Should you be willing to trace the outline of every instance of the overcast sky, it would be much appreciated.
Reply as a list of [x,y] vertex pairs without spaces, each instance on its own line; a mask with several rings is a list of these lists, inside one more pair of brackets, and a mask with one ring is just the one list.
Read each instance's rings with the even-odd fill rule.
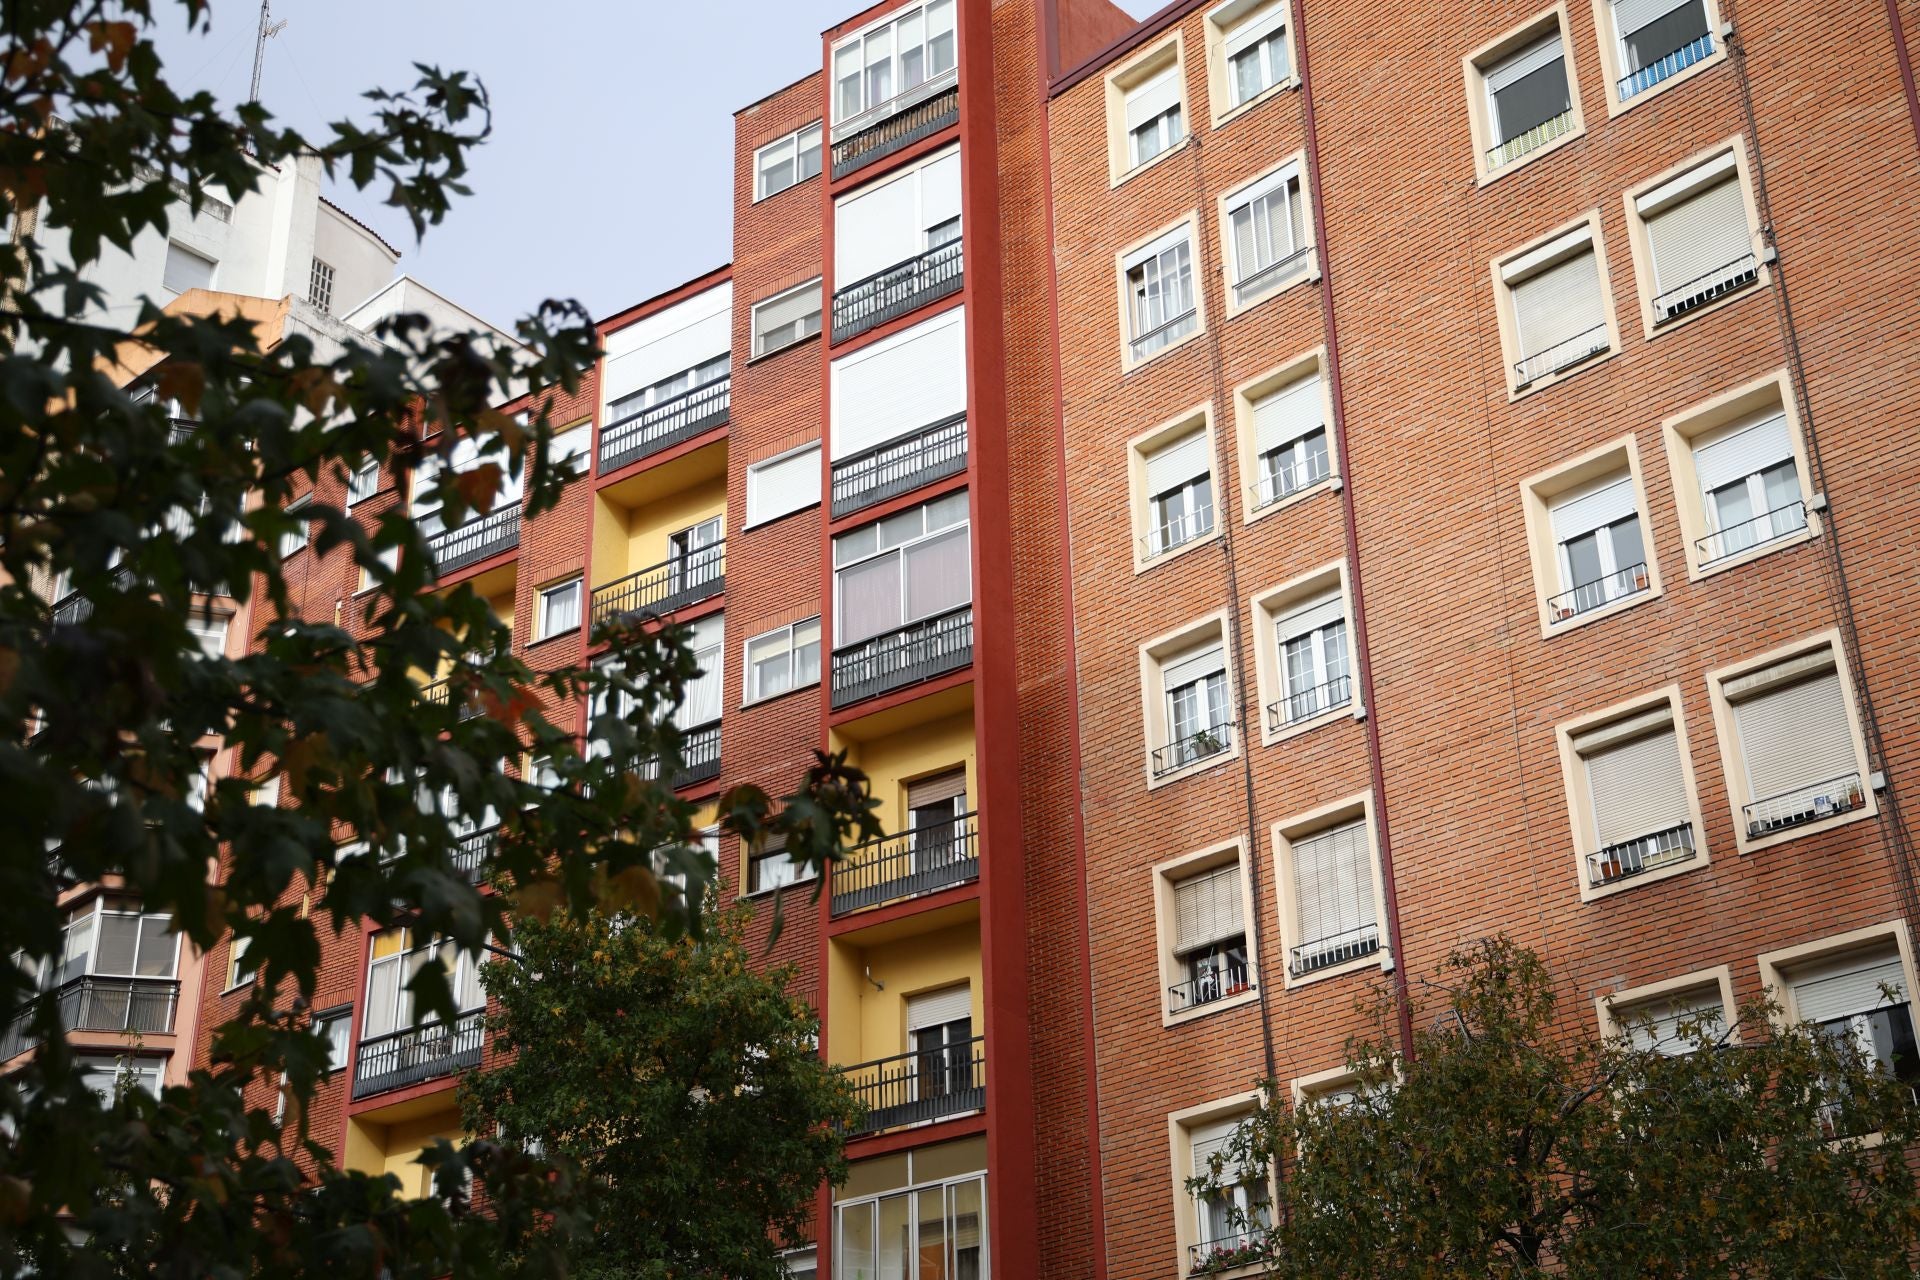
[[[288,25],[267,44],[261,98],[279,118],[312,135],[342,117],[364,119],[363,90],[411,86],[416,61],[475,72],[485,81],[494,108],[494,134],[473,159],[470,195],[418,244],[404,220],[372,194],[336,190],[329,195],[403,251],[402,267],[496,325],[507,326],[544,297],[577,297],[599,318],[727,260],[731,255],[732,112],[818,68],[820,31],[866,6],[864,0],[745,0],[725,9],[725,43],[715,41],[713,5],[623,0],[273,0],[273,18]],[[246,98],[259,12],[258,0],[212,0],[212,32],[190,36],[176,26],[157,37],[169,76],[182,88],[209,88],[228,104]],[[1121,0],[1127,11],[1144,16],[1164,0]]]

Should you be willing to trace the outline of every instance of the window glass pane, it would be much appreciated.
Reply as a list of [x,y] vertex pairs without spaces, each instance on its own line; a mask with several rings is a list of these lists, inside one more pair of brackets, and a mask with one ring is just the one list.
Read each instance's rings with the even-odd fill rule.
[[139,917],[109,911],[102,914],[99,925],[99,941],[94,958],[93,973],[125,976],[133,974],[139,930]]
[[1643,563],[1645,558],[1638,518],[1634,517],[1609,525],[1615,572],[1621,572]]
[[796,625],[794,632],[795,686],[817,683],[820,678],[820,622],[817,618],[808,622]]
[[912,1225],[909,1212],[909,1196],[899,1195],[886,1197],[879,1202],[878,1221],[879,1251],[877,1280],[917,1280],[912,1266],[911,1233]]
[[834,70],[836,85],[836,120],[843,120],[859,114],[862,108],[862,100],[861,41],[854,40],[836,50],[834,56]]
[[169,914],[149,914],[142,919],[135,971],[137,975],[151,977],[173,977],[175,970],[177,946]]
[[928,504],[925,508],[927,531],[932,532],[965,521],[968,515],[966,491],[959,491],[942,497]]
[[899,627],[902,621],[901,608],[900,562],[897,556],[885,556],[842,571],[840,575],[839,613],[836,644],[850,644]]
[[928,73],[930,77],[952,69],[956,64],[956,55],[953,0],[936,0],[926,8],[928,35]]
[[893,47],[893,32],[889,27],[868,34],[864,41],[865,49],[866,102],[869,107],[884,103],[894,96],[892,51]]
[[915,11],[900,19],[896,27],[900,62],[900,83],[902,92],[917,87],[927,76],[923,33],[924,21],[921,11]]
[[1568,573],[1566,587],[1576,587],[1596,582],[1603,576],[1596,533],[1588,533],[1564,544],[1563,551],[1566,559]]
[[907,595],[907,619],[912,620],[942,613],[968,603],[971,597],[968,530],[958,529],[907,549],[904,573]]
[[766,698],[793,688],[790,635],[786,630],[749,641],[747,654],[750,698]]
[[877,533],[879,547],[883,549],[898,546],[919,536],[924,530],[928,508],[915,508],[891,516],[879,522]]
[[797,180],[804,180],[820,173],[822,152],[822,128],[818,123],[801,130],[798,136],[798,153]]
[[870,1201],[843,1207],[838,1210],[838,1229],[836,1236],[838,1255],[833,1269],[835,1275],[872,1277],[875,1273],[876,1253],[874,1236],[876,1203]]

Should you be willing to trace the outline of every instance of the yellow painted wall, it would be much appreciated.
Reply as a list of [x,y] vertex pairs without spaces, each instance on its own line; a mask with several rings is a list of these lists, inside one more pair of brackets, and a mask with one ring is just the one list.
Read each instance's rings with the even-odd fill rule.
[[956,763],[963,763],[967,772],[968,809],[976,808],[977,800],[974,722],[969,712],[911,727],[870,741],[835,743],[848,748],[850,762],[867,772],[874,796],[880,801],[879,819],[888,834],[903,831],[907,825],[905,806],[907,783],[951,769]]
[[619,506],[600,495],[595,501],[593,560],[594,586],[602,586],[628,574],[665,562],[669,557],[669,535],[716,516],[725,517],[727,502],[725,475],[716,476],[629,509]]
[[591,537],[593,585],[597,586],[626,575],[627,514],[624,508],[597,494],[593,500]]
[[907,1000],[912,996],[964,982],[969,983],[976,1034],[983,1023],[981,960],[977,920],[933,933],[914,935],[860,949],[837,941],[831,945],[828,1046],[830,1059],[843,1066],[907,1052]]
[[419,1153],[442,1136],[455,1145],[465,1140],[455,1110],[441,1110],[426,1115],[385,1124],[358,1118],[349,1121],[344,1163],[348,1169],[374,1175],[391,1174],[399,1180],[404,1194],[415,1199],[431,1192],[429,1170],[416,1163]]

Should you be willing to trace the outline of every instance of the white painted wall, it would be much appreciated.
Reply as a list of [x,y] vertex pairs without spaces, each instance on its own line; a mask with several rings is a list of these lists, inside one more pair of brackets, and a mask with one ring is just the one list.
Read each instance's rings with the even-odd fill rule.
[[732,288],[730,280],[606,335],[602,385],[602,421],[610,402],[730,351]]
[[[317,201],[317,213],[311,257],[316,257],[334,267],[334,280],[331,314],[344,315],[361,306],[393,281],[394,257],[381,240],[327,201]],[[287,291],[306,298],[311,267],[302,270]]]

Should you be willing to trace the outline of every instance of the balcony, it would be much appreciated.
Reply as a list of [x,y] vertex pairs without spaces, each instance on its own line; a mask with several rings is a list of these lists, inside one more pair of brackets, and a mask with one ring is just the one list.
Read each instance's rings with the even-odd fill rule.
[[1742,813],[1749,839],[1755,839],[1781,831],[1835,817],[1862,808],[1866,802],[1860,774],[1845,775],[1806,786],[1743,806]]
[[468,833],[459,838],[452,860],[453,867],[458,872],[463,873],[470,882],[477,884],[482,881],[485,861],[491,854],[498,836],[499,828],[497,824]]
[[832,517],[838,518],[966,470],[968,455],[967,423],[964,411],[832,464]]
[[1661,293],[1654,298],[1652,306],[1657,323],[1667,323],[1758,281],[1758,259],[1750,252],[1730,262]]
[[1805,503],[1796,501],[1717,531],[1697,540],[1695,546],[1699,564],[1705,566],[1791,536],[1807,528],[1808,520]]
[[1230,722],[1222,722],[1187,735],[1154,750],[1151,754],[1153,776],[1158,779],[1204,761],[1218,757],[1224,757],[1233,747],[1235,725]]
[[1588,856],[1589,884],[1596,888],[1625,881],[1645,873],[1692,860],[1695,855],[1693,830],[1690,823],[1682,823],[1666,829],[1607,846]]
[[1278,732],[1348,704],[1351,699],[1351,677],[1343,675],[1319,685],[1302,690],[1268,705],[1269,731]]
[[1380,947],[1378,924],[1369,923],[1323,938],[1307,942],[1290,948],[1289,971],[1296,978],[1301,977],[1377,953]]
[[833,302],[833,340],[843,341],[959,291],[963,280],[963,260],[962,241],[954,240],[837,290]]
[[352,1095],[355,1101],[479,1066],[484,1042],[484,1009],[461,1014],[452,1023],[434,1023],[361,1041],[357,1050]]
[[830,170],[835,181],[958,123],[957,68],[937,76],[896,97],[847,120],[833,125]]
[[1140,554],[1143,561],[1165,555],[1212,532],[1214,528],[1214,509],[1209,505],[1175,515],[1165,523],[1153,527],[1139,539]]
[[598,469],[605,475],[627,464],[676,445],[728,421],[730,401],[730,377],[722,377],[645,408],[618,421],[601,427]]
[[865,1106],[865,1115],[849,1128],[849,1137],[902,1126],[925,1123],[985,1108],[985,1073],[984,1036],[841,1068],[858,1100]]
[[669,775],[670,786],[677,790],[717,777],[721,769],[721,721],[715,720],[682,732],[681,765]]
[[974,812],[956,817],[950,824],[890,836],[855,847],[831,869],[832,884],[831,913],[835,918],[865,908],[922,895],[977,879],[979,864]]
[[36,1047],[42,1040],[31,1023],[43,1001],[56,1003],[61,1024],[66,1030],[139,1034],[169,1034],[174,1031],[179,985],[177,979],[86,976],[72,980],[48,992],[20,1011],[0,1037],[0,1062]]
[[[442,707],[450,704],[454,696],[451,681],[444,679],[427,683],[421,690],[422,701]],[[475,718],[482,714],[482,707],[477,697],[470,691],[463,699],[457,709],[457,719],[463,721]]]
[[1187,1256],[1187,1275],[1192,1276],[1215,1275],[1257,1264],[1267,1257],[1269,1230],[1263,1227],[1253,1226],[1217,1238],[1189,1244]]
[[520,535],[520,507],[517,503],[469,520],[457,527],[444,529],[428,538],[428,544],[437,574],[443,576],[518,546]]
[[1550,623],[1559,624],[1611,603],[1640,594],[1649,589],[1648,565],[1642,562],[1580,585],[1549,598],[1548,615]]
[[971,603],[834,651],[832,662],[832,707],[836,709],[970,666],[973,655],[973,612]]
[[1170,1011],[1176,1014],[1239,995],[1252,989],[1253,982],[1248,965],[1243,963],[1225,965],[1168,988]]
[[593,626],[630,615],[662,616],[724,592],[725,551],[724,539],[593,589],[590,619]]
[[1275,454],[1265,455],[1262,460],[1262,474],[1258,483],[1250,488],[1254,500],[1253,509],[1257,511],[1286,499],[1326,479],[1331,473],[1331,461],[1324,452],[1310,454],[1300,462],[1276,465],[1270,461]]
[[1638,70],[1620,79],[1617,84],[1619,100],[1623,103],[1694,64],[1703,60],[1713,52],[1713,39],[1710,32],[1702,34],[1681,47],[1659,58]]
[[1574,126],[1574,113],[1570,109],[1488,149],[1486,156],[1486,168],[1491,173],[1571,132]]

